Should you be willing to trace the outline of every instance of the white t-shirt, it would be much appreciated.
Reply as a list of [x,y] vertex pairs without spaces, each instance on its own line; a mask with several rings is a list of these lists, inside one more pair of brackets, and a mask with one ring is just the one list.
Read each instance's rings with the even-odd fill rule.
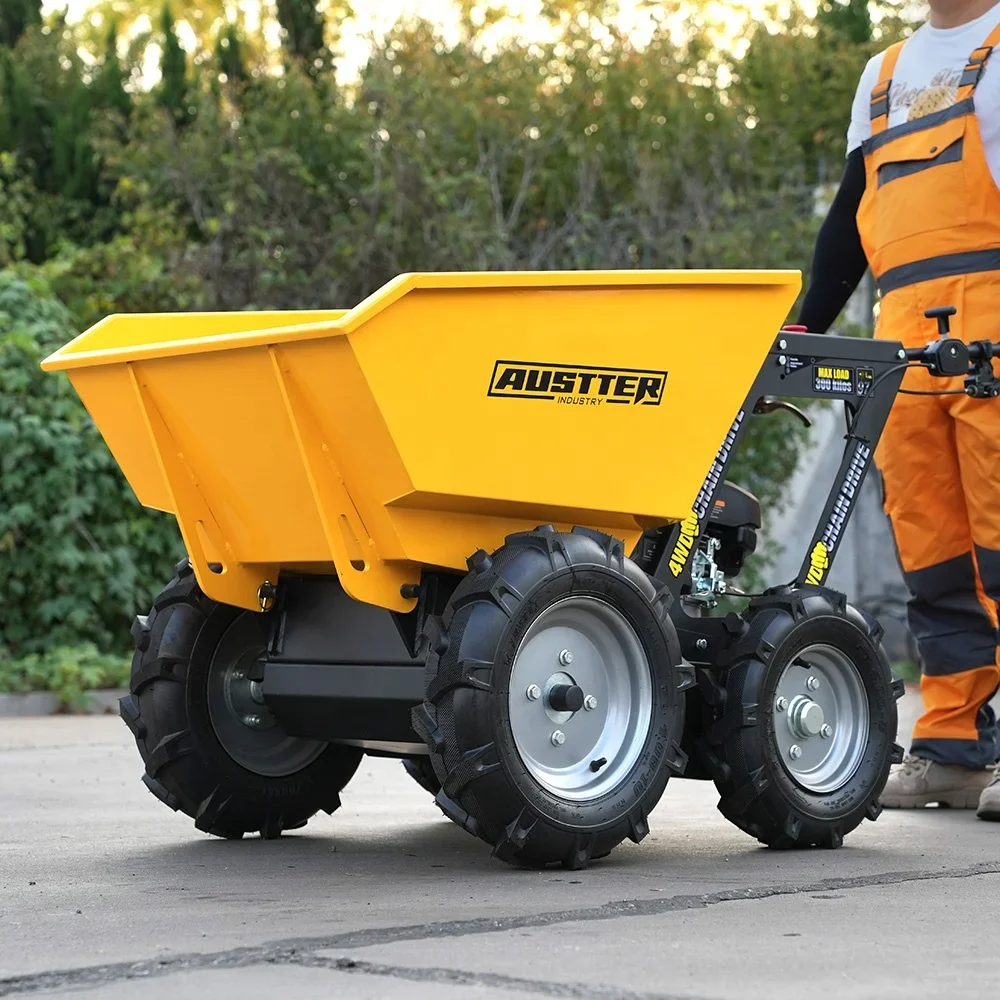
[[[925,23],[905,42],[895,67],[890,95],[888,128],[953,105],[958,89],[958,82],[973,51],[982,44],[1000,20],[1000,2],[975,20],[955,28],[939,29]],[[976,112],[989,166],[995,181],[1000,185],[1000,44],[992,53],[975,92]],[[872,90],[879,80],[883,54],[879,54],[869,61],[862,75],[852,108],[852,116],[847,138],[849,154],[871,135],[870,102]]]

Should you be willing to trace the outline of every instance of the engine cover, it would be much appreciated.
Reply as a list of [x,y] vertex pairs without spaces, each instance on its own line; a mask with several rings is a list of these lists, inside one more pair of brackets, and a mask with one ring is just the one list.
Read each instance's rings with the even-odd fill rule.
[[721,543],[715,555],[715,563],[728,579],[739,574],[747,557],[757,549],[757,531],[761,525],[761,511],[758,499],[747,490],[726,480],[720,488],[709,516],[705,534],[717,538]]

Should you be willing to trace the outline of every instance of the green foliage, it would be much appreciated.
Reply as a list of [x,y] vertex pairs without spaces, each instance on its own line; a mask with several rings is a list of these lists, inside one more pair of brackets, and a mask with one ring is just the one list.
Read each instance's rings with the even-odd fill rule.
[[226,76],[228,81],[241,82],[246,78],[247,72],[244,60],[244,41],[238,27],[235,23],[228,23],[218,36],[216,41],[215,58],[220,71]]
[[126,75],[118,50],[118,33],[117,26],[113,21],[109,26],[105,42],[105,47],[103,63],[94,88],[97,105],[127,118],[131,109],[131,101],[126,89]]
[[892,669],[895,674],[906,682],[912,684],[916,684],[920,682],[921,676],[921,669],[919,664],[904,659],[904,661],[898,661],[892,664]]
[[126,655],[111,653],[101,653],[91,644],[80,646],[55,646],[42,653],[32,653],[18,658],[0,657],[0,693],[25,694],[36,692],[51,692],[56,694],[61,704],[70,709],[84,708],[88,691],[125,688],[128,684],[130,662]]
[[41,0],[4,0],[0,6],[0,46],[13,47],[21,38],[29,26],[41,24]]
[[826,0],[819,5],[816,18],[821,37],[825,35],[854,45],[865,46],[872,40],[873,25],[869,8],[869,0]]
[[16,156],[8,152],[0,152],[0,269],[25,258],[33,201],[37,195],[28,179],[18,170]]
[[65,376],[42,373],[38,364],[49,353],[74,335],[68,312],[40,282],[27,282],[7,271],[0,274],[0,576],[4,594],[0,606],[0,647],[18,657],[57,646],[92,642],[101,650],[122,650],[127,643],[129,616],[147,605],[180,548],[174,520],[142,510]]
[[290,56],[302,62],[313,76],[325,68],[329,68],[329,54],[324,37],[325,31],[325,20],[318,10],[315,0],[276,0],[276,11],[282,34],[284,44]]
[[157,94],[158,102],[173,115],[178,122],[186,119],[188,106],[187,95],[188,89],[186,56],[178,38],[170,5],[166,4],[162,9],[160,21],[160,28],[162,36],[161,79]]
[[[222,0],[100,0],[94,17],[71,29],[55,16],[42,28],[30,17],[0,22],[0,111],[0,268],[0,385],[0,645],[19,656],[89,642],[102,651],[122,648],[128,616],[148,603],[180,549],[174,521],[141,510],[65,377],[41,373],[40,358],[110,312],[349,307],[400,272],[418,269],[803,268],[815,236],[814,188],[838,178],[852,96],[866,58],[906,27],[893,4],[830,0],[812,20],[795,4],[783,21],[754,22],[732,51],[717,48],[707,7],[677,0],[664,8],[692,14],[681,39],[665,21],[640,45],[616,31],[613,0],[550,0],[543,6],[556,38],[532,44],[516,35],[493,50],[483,40],[504,19],[502,2],[458,0],[461,30],[455,44],[418,18],[399,23],[375,45],[357,83],[343,86],[331,70],[340,29],[351,11],[343,0],[284,0],[266,6],[265,28],[281,27],[282,45],[274,50]],[[732,473],[774,514],[804,438],[795,422],[777,415],[753,420]],[[147,44],[161,44],[161,81],[148,93],[140,85]],[[33,5],[2,1],[3,16]],[[682,333],[710,339],[711,316],[702,329]],[[185,54],[178,26],[195,47]]]

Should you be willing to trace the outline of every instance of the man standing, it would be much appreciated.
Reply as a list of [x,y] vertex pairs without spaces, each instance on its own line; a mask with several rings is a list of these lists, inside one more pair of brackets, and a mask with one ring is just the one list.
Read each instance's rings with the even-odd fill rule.
[[[864,70],[853,106],[845,176],[817,241],[813,280],[798,321],[813,332],[827,332],[869,265],[881,293],[875,336],[921,347],[935,336],[935,325],[924,316],[926,309],[953,305],[952,333],[959,338],[1000,340],[1000,53],[1000,0],[930,0],[930,19],[908,39],[872,59]],[[989,702],[999,687],[997,602],[1000,598],[1000,402],[920,393],[962,387],[960,379],[945,385],[920,369],[907,372],[902,386],[917,393],[898,396],[875,457],[884,484],[884,498],[910,594],[909,621],[923,660],[922,694],[925,708],[906,759],[891,775],[881,800],[886,807],[915,807],[936,803],[958,808],[977,808],[980,817],[1000,821],[1000,734]]]

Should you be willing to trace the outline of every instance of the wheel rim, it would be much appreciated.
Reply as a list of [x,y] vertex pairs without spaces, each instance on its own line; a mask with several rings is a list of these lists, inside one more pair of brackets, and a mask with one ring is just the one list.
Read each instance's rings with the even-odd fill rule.
[[262,698],[260,690],[261,662],[266,650],[266,640],[261,624],[253,614],[242,614],[232,623],[223,635],[213,654],[208,673],[208,706],[210,719],[216,736],[224,749],[235,762],[247,770],[264,777],[285,777],[301,770],[314,761],[326,747],[326,743],[285,735]]
[[[530,775],[545,789],[563,799],[577,801],[595,799],[623,783],[646,745],[652,714],[652,680],[649,660],[635,631],[623,615],[601,599],[590,597],[569,597],[547,608],[531,625],[518,647],[511,672],[509,703],[511,729],[519,755]],[[581,696],[572,690],[582,691],[583,707],[573,708]]]
[[870,724],[868,698],[860,673],[849,657],[835,647],[823,643],[804,648],[784,670],[777,684],[773,708],[776,739],[783,765],[795,781],[806,790],[822,794],[833,792],[848,783],[860,766],[867,744]]

